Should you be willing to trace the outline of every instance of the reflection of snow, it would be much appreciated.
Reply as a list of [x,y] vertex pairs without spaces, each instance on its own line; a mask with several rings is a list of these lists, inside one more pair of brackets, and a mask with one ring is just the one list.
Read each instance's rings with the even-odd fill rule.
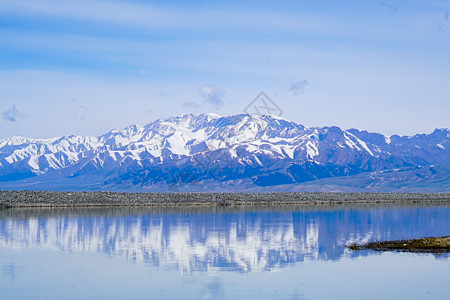
[[275,269],[286,263],[292,263],[312,254],[317,258],[318,234],[318,224],[309,224],[307,234],[295,237],[292,223],[281,223],[274,226],[264,226],[260,223],[247,224],[244,231],[235,223],[231,223],[227,231],[204,228],[192,228],[189,224],[183,223],[164,225],[161,219],[159,222],[144,223],[141,218],[130,222],[117,221],[107,222],[101,219],[94,219],[87,222],[82,220],[61,217],[38,220],[34,218],[23,220],[7,219],[0,222],[2,233],[0,237],[0,246],[18,250],[41,248],[52,250],[83,252],[101,252],[121,256],[134,261],[143,261],[152,263],[158,266],[165,266],[178,268],[181,272],[202,271],[221,267],[244,272],[253,271],[265,271]]
[[312,257],[313,257],[317,259],[319,258],[318,246],[319,248],[319,231],[318,224],[316,223],[309,223],[307,227],[306,236],[306,245],[307,249],[311,251]]
[[[176,269],[182,272],[211,271],[219,269],[244,272],[276,270],[290,264],[310,259],[338,259],[345,255],[358,255],[345,250],[345,244],[390,238],[408,238],[408,235],[444,235],[449,233],[445,231],[447,221],[448,209],[438,208],[430,208],[429,212],[413,213],[408,209],[389,210],[389,213],[373,211],[307,212],[281,213],[275,216],[267,214],[185,215],[170,214],[166,215],[99,216],[81,217],[66,215],[38,218],[33,216],[28,218],[0,217],[0,247],[21,251],[38,248],[52,250],[74,252],[96,252],[123,257],[132,261],[149,263],[157,267]],[[424,224],[434,224],[428,227]]]

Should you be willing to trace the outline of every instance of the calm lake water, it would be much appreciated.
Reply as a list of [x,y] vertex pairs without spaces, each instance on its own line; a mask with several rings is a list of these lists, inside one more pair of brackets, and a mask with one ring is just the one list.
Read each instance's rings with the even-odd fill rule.
[[378,240],[450,235],[450,206],[364,206],[332,207],[322,206],[246,209],[221,209],[213,208],[191,209],[132,208],[76,209],[23,209],[0,211],[0,299],[344,299],[447,299],[450,291],[450,265],[448,255],[393,253],[380,253],[372,251],[354,252],[345,248],[345,244]]

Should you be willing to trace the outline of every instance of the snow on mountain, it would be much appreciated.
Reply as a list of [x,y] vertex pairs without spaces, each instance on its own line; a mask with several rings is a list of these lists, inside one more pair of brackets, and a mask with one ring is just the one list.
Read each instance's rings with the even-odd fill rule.
[[346,130],[336,127],[311,128],[277,117],[266,115],[249,115],[245,114],[223,117],[213,114],[184,114],[163,120],[157,120],[144,126],[135,125],[119,130],[113,130],[99,137],[74,136],[46,139],[32,139],[17,137],[0,140],[0,181],[7,182],[36,177],[48,182],[56,178],[68,180],[82,176],[88,183],[92,177],[102,178],[103,184],[110,187],[119,185],[150,186],[157,184],[166,184],[200,182],[211,180],[218,182],[243,181],[262,186],[296,183],[332,177],[353,175],[366,172],[450,162],[450,130],[437,128],[433,133],[410,136],[388,136],[355,129]]

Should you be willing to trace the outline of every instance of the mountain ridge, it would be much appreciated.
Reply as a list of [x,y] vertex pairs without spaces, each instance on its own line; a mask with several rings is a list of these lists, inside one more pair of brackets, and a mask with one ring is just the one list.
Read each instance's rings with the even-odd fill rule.
[[113,189],[121,186],[149,188],[156,185],[167,185],[169,192],[171,186],[191,185],[212,186],[229,186],[232,182],[257,187],[297,184],[327,178],[350,177],[362,173],[410,167],[429,166],[434,164],[443,165],[450,163],[450,132],[448,128],[437,129],[429,134],[418,134],[411,136],[385,135],[352,128],[345,130],[337,126],[309,127],[278,117],[267,115],[254,115],[242,114],[222,117],[215,114],[183,114],[179,116],[156,120],[146,125],[131,125],[122,129],[115,129],[97,137],[74,135],[45,139],[34,139],[15,137],[0,140],[0,183],[0,188],[5,188],[9,182],[20,188],[20,182],[48,178],[41,186],[48,186],[52,180],[71,179],[82,176],[88,184],[94,177],[102,179],[97,189]]

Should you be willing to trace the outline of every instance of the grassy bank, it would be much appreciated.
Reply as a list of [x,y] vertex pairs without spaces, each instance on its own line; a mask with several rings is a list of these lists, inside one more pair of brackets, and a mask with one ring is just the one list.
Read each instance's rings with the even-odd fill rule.
[[347,247],[353,250],[365,250],[369,249],[377,251],[392,251],[405,252],[428,253],[450,253],[450,236],[446,236],[444,237],[431,237],[427,238],[406,240],[388,241],[378,242],[380,241],[371,242],[364,244],[356,244],[348,245]]

